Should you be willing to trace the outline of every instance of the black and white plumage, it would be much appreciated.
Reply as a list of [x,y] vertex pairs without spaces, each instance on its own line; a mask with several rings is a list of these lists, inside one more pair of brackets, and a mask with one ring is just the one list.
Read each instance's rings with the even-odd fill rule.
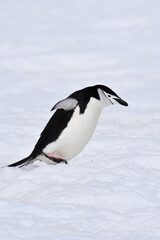
[[101,112],[104,107],[113,104],[118,103],[125,106],[129,105],[123,100],[114,92],[109,88],[103,85],[97,85],[88,87],[75,92],[65,99],[57,103],[51,110],[56,110],[44,129],[41,134],[39,139],[36,144],[32,152],[28,157],[10,165],[7,166],[14,167],[18,166],[20,167],[25,166],[37,160],[43,161],[52,164],[56,164],[62,162],[66,163],[71,159],[75,157],[83,149],[90,139],[93,134],[99,118]]

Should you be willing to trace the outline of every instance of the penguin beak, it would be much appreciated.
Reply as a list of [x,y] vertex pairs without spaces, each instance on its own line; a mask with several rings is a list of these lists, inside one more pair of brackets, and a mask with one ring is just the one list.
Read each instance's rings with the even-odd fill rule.
[[124,99],[118,98],[114,98],[115,101],[124,106],[128,106],[128,103],[123,100]]

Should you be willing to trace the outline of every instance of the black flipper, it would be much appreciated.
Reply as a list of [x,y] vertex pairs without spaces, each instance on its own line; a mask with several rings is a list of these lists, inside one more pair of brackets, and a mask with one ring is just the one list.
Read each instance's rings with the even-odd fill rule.
[[34,161],[34,159],[30,156],[28,157],[23,159],[19,161],[9,165],[6,167],[17,167],[17,166],[21,168],[21,167],[26,166],[33,163]]

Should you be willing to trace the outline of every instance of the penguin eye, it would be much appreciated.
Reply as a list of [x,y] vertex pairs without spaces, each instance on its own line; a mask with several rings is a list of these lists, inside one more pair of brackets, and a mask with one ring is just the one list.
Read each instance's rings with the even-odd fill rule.
[[105,97],[110,98],[112,97],[112,95],[107,93],[107,92],[102,91],[105,96]]

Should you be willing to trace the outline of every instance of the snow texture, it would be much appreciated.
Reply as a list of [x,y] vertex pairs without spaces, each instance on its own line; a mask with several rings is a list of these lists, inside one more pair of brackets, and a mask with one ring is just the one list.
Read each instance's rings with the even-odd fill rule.
[[6,0],[1,2],[0,13],[0,147],[0,166],[10,164],[29,155],[40,133],[52,114],[49,110],[59,101],[65,98],[74,91],[84,87],[96,84],[104,84],[111,88],[121,97],[129,103],[128,108],[120,105],[107,107],[102,113],[97,127],[93,137],[84,150],[67,165],[63,164],[52,166],[38,162],[25,168],[0,168],[0,238],[7,240],[63,240],[136,240],[160,240],[160,96],[159,92],[160,86],[160,31],[160,0],[136,0],[132,1],[124,0],[58,0],[23,0]]

